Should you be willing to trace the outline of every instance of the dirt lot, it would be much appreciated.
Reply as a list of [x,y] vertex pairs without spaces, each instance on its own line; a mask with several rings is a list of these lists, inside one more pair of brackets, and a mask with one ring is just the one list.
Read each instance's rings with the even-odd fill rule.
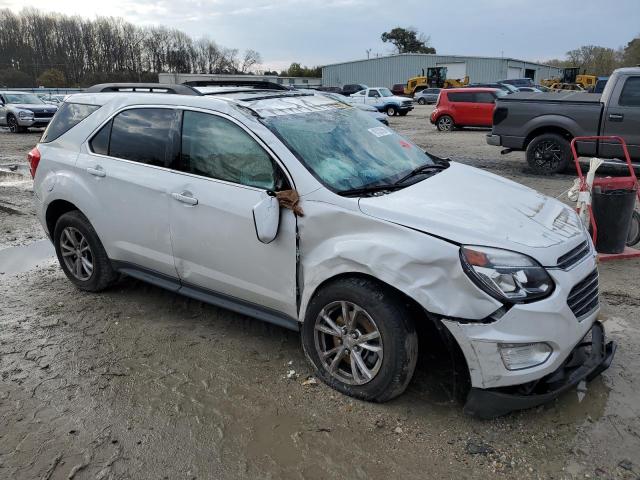
[[[425,355],[421,359],[416,377],[404,395],[388,404],[371,404],[349,399],[322,385],[302,385],[311,372],[304,359],[298,335],[128,279],[103,294],[86,294],[73,288],[52,260],[40,260],[40,266],[25,272],[0,274],[0,478],[14,479],[113,478],[308,478],[607,478],[640,479],[640,261],[601,264],[601,285],[606,329],[620,346],[612,368],[590,384],[583,399],[574,390],[550,405],[488,422],[466,417],[454,399],[444,366]],[[539,178],[527,172],[522,154],[500,155],[496,148],[485,145],[483,131],[436,132],[427,122],[430,107],[419,107],[407,117],[391,118],[392,126],[437,155],[445,155],[504,176],[556,197],[571,186],[573,175]],[[29,244],[43,237],[30,205],[31,181],[10,171],[9,166],[18,165],[24,173],[25,154],[38,140],[39,134],[12,135],[0,130],[0,172],[0,196],[0,257],[5,247]]]

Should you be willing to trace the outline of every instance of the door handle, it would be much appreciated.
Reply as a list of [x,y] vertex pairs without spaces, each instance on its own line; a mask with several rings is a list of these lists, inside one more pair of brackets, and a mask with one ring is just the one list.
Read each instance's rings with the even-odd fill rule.
[[105,170],[99,165],[94,168],[90,167],[86,169],[87,172],[92,175],[98,177],[103,177],[107,176]]
[[624,118],[624,116],[623,114],[619,114],[611,113],[613,114],[609,114],[609,120],[613,122],[622,122]]
[[192,196],[193,195],[189,192],[185,191],[180,193],[173,192],[175,193],[171,193],[172,198],[173,198],[178,201],[186,204],[194,206],[198,204],[198,200]]

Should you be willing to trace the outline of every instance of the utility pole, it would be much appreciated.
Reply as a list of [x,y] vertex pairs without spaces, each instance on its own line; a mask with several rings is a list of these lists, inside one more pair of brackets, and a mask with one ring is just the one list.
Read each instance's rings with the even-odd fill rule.
[[370,54],[372,49],[370,48],[368,49],[366,49],[367,59],[371,58],[370,57]]

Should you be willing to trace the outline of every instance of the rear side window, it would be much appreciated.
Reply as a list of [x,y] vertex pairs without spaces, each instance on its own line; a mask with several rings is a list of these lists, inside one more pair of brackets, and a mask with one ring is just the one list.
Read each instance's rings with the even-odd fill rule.
[[179,170],[207,177],[260,188],[274,190],[276,186],[276,170],[271,158],[263,148],[249,135],[237,125],[223,118],[213,115],[197,112],[185,111],[183,119],[181,152]]
[[493,103],[495,102],[495,98],[492,93],[486,92],[479,92],[474,94],[475,98],[475,102],[480,103]]
[[93,152],[119,158],[156,166],[169,167],[170,155],[173,148],[173,140],[172,130],[176,116],[176,111],[169,109],[149,108],[143,109],[134,109],[123,111],[107,124],[91,139],[90,144]]
[[49,124],[40,141],[42,143],[50,142],[55,140],[100,108],[100,106],[74,103],[63,103],[54,116]]
[[448,93],[448,99],[452,102],[473,102],[474,100],[474,94],[472,93],[460,92],[456,93]]
[[620,96],[618,104],[622,106],[640,106],[640,77],[631,77],[626,80]]

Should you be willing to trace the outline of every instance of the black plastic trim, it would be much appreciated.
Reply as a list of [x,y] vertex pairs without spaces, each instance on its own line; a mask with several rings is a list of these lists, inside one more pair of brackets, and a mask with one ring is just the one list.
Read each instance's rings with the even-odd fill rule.
[[299,324],[298,320],[281,312],[227,295],[184,283],[177,278],[126,262],[111,260],[114,269],[121,273],[179,294],[216,306],[223,308],[270,323],[295,331],[299,331]]

